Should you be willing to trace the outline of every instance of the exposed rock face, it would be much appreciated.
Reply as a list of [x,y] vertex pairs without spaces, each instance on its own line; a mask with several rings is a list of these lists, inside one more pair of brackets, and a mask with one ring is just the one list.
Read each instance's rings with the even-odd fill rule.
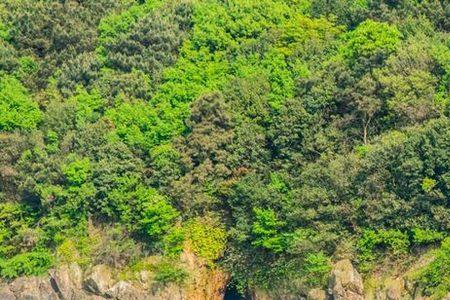
[[130,283],[128,282],[123,281],[119,281],[113,286],[108,290],[104,293],[108,298],[120,300],[120,299],[137,300],[143,300],[147,298],[148,300],[148,297],[146,297],[146,292],[135,287]]
[[310,290],[307,296],[307,300],[325,300],[328,298],[327,295],[326,291],[319,289],[313,289],[311,290]]
[[137,280],[132,282],[114,280],[114,271],[105,265],[97,265],[88,270],[85,274],[77,264],[65,265],[49,271],[48,276],[20,277],[9,283],[0,283],[0,300],[104,300],[108,299],[119,300],[223,300],[225,289],[229,279],[227,275],[218,269],[211,268],[204,264],[193,253],[185,252],[182,259],[190,275],[187,283],[182,287],[172,284],[162,285],[154,281],[151,272],[145,270],[137,275]]
[[353,266],[349,259],[344,259],[336,263],[331,273],[329,284],[329,292],[332,296],[334,300],[364,300],[364,288],[362,278],[361,276]]
[[0,287],[0,299],[7,300],[15,300],[16,298],[14,294],[10,289],[8,285],[7,287],[6,285],[2,287]]
[[32,276],[34,277],[25,277],[19,278],[15,280],[9,285],[4,287],[0,293],[5,299],[18,300],[60,300],[57,294],[52,287],[49,278],[43,278]]
[[61,300],[76,300],[82,298],[82,280],[83,276],[81,268],[76,264],[72,264],[68,266],[64,265],[57,269],[52,270],[49,272],[50,276],[50,281],[54,289],[58,295]]
[[184,299],[195,300],[202,300],[206,299],[211,300],[223,300],[229,276],[217,269],[212,268],[208,268],[206,264],[200,260],[190,251],[184,251],[181,258],[186,266],[191,278],[185,289],[186,294]]
[[112,279],[112,275],[111,271],[109,267],[105,265],[98,265],[93,267],[87,275],[83,283],[84,287],[87,291],[91,292],[97,295],[102,295],[106,293],[111,287],[113,283]]

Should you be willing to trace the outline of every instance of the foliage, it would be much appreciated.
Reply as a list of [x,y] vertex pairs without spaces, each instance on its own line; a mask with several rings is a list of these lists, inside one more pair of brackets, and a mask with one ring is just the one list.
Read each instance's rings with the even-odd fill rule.
[[330,259],[324,253],[321,252],[317,253],[309,253],[305,259],[305,263],[304,267],[305,271],[305,275],[308,276],[307,282],[311,286],[320,286],[326,284],[329,274],[331,270]]
[[181,285],[185,282],[189,275],[186,270],[181,267],[176,265],[173,261],[166,261],[164,260],[154,266],[153,269],[155,272],[155,280],[163,284],[173,283]]
[[398,256],[407,254],[409,247],[410,243],[409,238],[407,234],[397,230],[389,229],[391,230],[381,230],[377,231],[369,230],[364,231],[363,235],[358,242],[358,249],[360,252],[360,256],[359,258],[363,268],[370,268],[370,264],[375,260],[377,255],[376,251],[381,248],[385,248],[389,250],[394,256]]
[[376,57],[381,56],[385,57],[397,49],[401,33],[394,27],[387,24],[369,20],[367,20],[358,25],[358,26],[355,30],[351,31],[346,38],[347,39],[345,48],[342,50],[345,57],[349,59],[355,59]]
[[450,272],[449,268],[450,250],[450,240],[447,238],[442,241],[441,247],[437,250],[434,260],[429,264],[421,269],[416,275],[416,280],[420,283],[422,288],[425,290],[426,294],[433,296],[433,299],[439,299],[445,296],[450,288],[447,278]]
[[223,255],[227,236],[223,227],[219,224],[217,220],[207,217],[205,218],[199,218],[193,219],[185,225],[184,231],[189,248],[197,255],[211,265]]
[[282,251],[286,248],[284,236],[278,232],[285,224],[284,222],[278,220],[273,210],[265,210],[256,208],[254,209],[255,215],[255,221],[252,226],[252,232],[255,237],[255,239],[252,243],[253,246],[259,246],[265,248],[274,252],[278,252]]
[[53,262],[53,257],[50,252],[35,251],[31,252],[19,254],[6,260],[0,260],[0,273],[2,277],[9,278],[14,278],[20,276],[39,275],[45,272],[48,268],[52,266]]
[[37,103],[32,100],[26,88],[18,80],[11,76],[5,75],[0,76],[0,130],[5,131],[10,131],[17,128],[22,129],[34,129],[41,118],[41,113],[37,104]]
[[141,225],[148,235],[153,238],[157,238],[161,236],[169,230],[174,220],[179,214],[176,209],[171,206],[165,199],[161,199],[156,201],[153,201],[145,205],[143,209],[143,217],[140,221]]
[[230,272],[232,281],[241,291],[264,288],[283,299],[306,295],[311,288],[323,287],[332,262],[341,257],[352,257],[361,272],[368,272],[384,258],[401,265],[412,260],[417,252],[443,242],[434,262],[424,269],[423,279],[417,278],[421,289],[439,298],[447,290],[445,261],[446,233],[450,228],[450,158],[450,80],[449,19],[446,1],[328,0],[189,0],[177,1],[109,0],[63,1],[5,0],[0,6],[0,278],[42,273],[54,264],[76,262],[84,266],[101,262],[131,272],[148,258],[163,257],[155,269],[158,281],[182,283],[187,275],[180,265],[180,253],[191,249],[209,268],[220,267]]
[[436,231],[431,229],[426,229],[416,228],[412,230],[412,234],[413,242],[420,245],[422,244],[426,244],[435,243],[444,239],[445,235],[444,233]]

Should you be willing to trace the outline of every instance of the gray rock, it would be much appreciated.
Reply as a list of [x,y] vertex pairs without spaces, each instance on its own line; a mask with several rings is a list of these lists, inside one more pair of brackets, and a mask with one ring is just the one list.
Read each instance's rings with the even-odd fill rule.
[[146,294],[144,291],[134,287],[131,283],[123,281],[119,281],[107,291],[106,291],[105,295],[109,298],[120,300],[145,300],[146,298]]
[[74,263],[75,264],[61,266],[60,268],[56,269],[50,271],[50,279],[53,288],[60,298],[62,300],[78,300],[83,298],[82,285],[82,270],[78,265]]
[[349,259],[344,259],[336,263],[331,273],[329,284],[329,292],[332,296],[334,300],[364,300],[364,290],[362,278],[361,276],[353,266]]
[[182,289],[178,286],[173,284],[169,284],[169,285],[160,286],[154,285],[148,297],[148,300],[188,300],[186,299],[193,300],[198,300],[204,298],[204,297],[194,296],[196,297],[188,296],[186,295],[184,290]]
[[9,288],[14,294],[17,300],[60,300],[56,292],[54,291],[48,278],[32,277],[20,277],[15,280],[10,284]]
[[111,271],[109,267],[105,265],[98,265],[93,267],[86,277],[83,283],[84,288],[88,291],[97,295],[103,295],[112,287],[113,283]]

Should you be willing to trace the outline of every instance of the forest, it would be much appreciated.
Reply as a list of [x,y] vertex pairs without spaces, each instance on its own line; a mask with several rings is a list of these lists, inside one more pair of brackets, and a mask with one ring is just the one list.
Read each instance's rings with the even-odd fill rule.
[[[405,265],[425,248],[436,252],[434,259],[418,271],[414,278],[426,295],[439,300],[450,291],[450,7],[447,0],[0,0],[0,278],[7,281],[24,275],[38,275],[61,263],[76,262],[84,268],[103,262],[126,275],[129,270],[151,268],[160,282],[181,284],[190,276],[179,261],[180,254],[187,246],[211,268],[222,268],[230,274],[231,283],[241,293],[252,287],[282,294],[305,293],[311,288],[324,287],[333,262],[340,258],[349,258],[364,277],[378,271],[385,263]],[[148,266],[144,259],[152,254],[162,258],[157,265]]]

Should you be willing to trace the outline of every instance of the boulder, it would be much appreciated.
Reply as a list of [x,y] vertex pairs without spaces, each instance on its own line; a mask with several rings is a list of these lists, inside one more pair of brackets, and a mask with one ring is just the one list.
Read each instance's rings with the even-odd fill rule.
[[119,300],[145,300],[146,298],[146,293],[142,290],[135,288],[131,283],[123,281],[119,281],[113,286],[105,293],[106,297]]
[[[149,300],[184,300],[188,299],[191,300],[191,298],[187,297],[184,290],[178,286],[174,284],[169,284],[167,285],[162,286],[154,285],[152,288],[151,293],[149,297]],[[204,298],[204,299],[208,299],[209,300],[208,298]]]
[[362,278],[361,276],[353,266],[350,260],[345,259],[337,262],[334,266],[330,276],[329,285],[329,294],[331,294],[334,300],[364,300],[364,290]]
[[321,289],[313,289],[309,291],[307,296],[307,300],[326,300],[327,298],[327,296],[326,291],[325,291]]
[[34,276],[32,277],[22,277],[18,278],[12,282],[9,286],[10,291],[14,294],[17,300],[59,300],[58,294],[54,291],[48,278],[42,278]]
[[49,272],[50,276],[50,280],[53,288],[59,296],[61,300],[77,300],[83,298],[82,285],[82,271],[78,264],[74,263],[70,265],[65,265],[53,270]]
[[5,286],[0,287],[0,299],[5,300],[16,300],[16,298],[14,294],[10,289],[9,286],[5,285]]
[[103,265],[97,265],[92,268],[87,274],[84,280],[83,285],[86,290],[97,295],[103,295],[112,287],[113,283],[111,270],[108,266],[101,264]]

